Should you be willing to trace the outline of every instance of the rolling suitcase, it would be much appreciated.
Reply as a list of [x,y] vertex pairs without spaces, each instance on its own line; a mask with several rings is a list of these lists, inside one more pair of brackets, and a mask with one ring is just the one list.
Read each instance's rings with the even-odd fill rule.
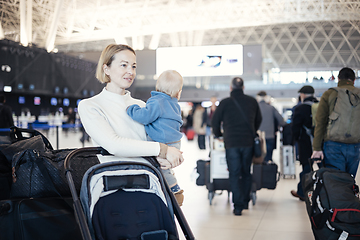
[[261,189],[262,187],[262,164],[253,164],[252,167],[252,181],[253,185],[252,188],[256,190],[256,191]]
[[262,188],[273,189],[275,189],[278,181],[279,181],[279,178],[280,174],[278,170],[278,165],[272,162],[271,163],[265,164],[262,165]]
[[197,179],[196,180],[196,185],[201,186],[207,185],[209,183],[210,179],[210,160],[201,160],[201,159],[197,161],[197,165],[196,170],[199,175]]
[[195,135],[195,131],[192,129],[188,129],[186,132],[186,136],[188,140],[193,140]]
[[276,163],[270,162],[271,163],[263,164],[254,164],[253,167],[253,181],[256,185],[256,189],[259,190],[262,188],[273,189],[275,189],[280,175],[278,171],[278,167]]
[[287,176],[294,177],[294,179],[296,178],[296,174],[295,163],[296,159],[295,154],[295,147],[291,145],[282,145],[280,148],[280,165],[281,173],[284,179]]

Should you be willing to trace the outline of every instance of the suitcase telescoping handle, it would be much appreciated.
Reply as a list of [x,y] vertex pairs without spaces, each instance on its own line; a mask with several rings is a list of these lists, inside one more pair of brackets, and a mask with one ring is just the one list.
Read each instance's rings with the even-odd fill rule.
[[312,171],[314,171],[313,166],[314,163],[319,163],[324,164],[324,161],[320,158],[309,158],[308,160],[309,162],[311,172]]
[[66,157],[64,162],[65,172],[65,173],[73,200],[76,216],[78,219],[78,221],[80,228],[81,233],[84,240],[92,240],[92,238],[87,224],[87,220],[83,211],[80,200],[77,193],[71,173],[71,160],[76,158],[75,157],[83,153],[94,154],[110,155],[106,150],[101,147],[88,147],[86,148],[82,148],[76,149],[70,152]]

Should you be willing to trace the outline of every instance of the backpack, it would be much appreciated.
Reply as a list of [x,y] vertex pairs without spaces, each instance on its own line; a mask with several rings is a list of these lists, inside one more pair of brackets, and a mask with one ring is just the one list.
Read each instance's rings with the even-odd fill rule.
[[319,102],[316,102],[312,104],[311,107],[312,121],[312,123],[313,129],[316,125],[316,119],[315,121],[317,111],[319,104]]
[[356,88],[350,91],[350,90],[343,88],[335,87],[337,88],[330,88],[333,89],[338,93],[333,112],[330,114],[327,129],[327,135],[329,140],[338,142],[347,143],[359,143],[360,141],[360,89]]

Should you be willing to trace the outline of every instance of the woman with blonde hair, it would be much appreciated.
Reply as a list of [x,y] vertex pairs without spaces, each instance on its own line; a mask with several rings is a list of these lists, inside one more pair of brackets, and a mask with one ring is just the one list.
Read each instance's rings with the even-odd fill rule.
[[144,107],[145,103],[140,100],[132,98],[130,93],[127,89],[132,85],[136,75],[136,53],[130,46],[122,45],[110,44],[103,50],[98,63],[96,74],[97,79],[102,83],[106,84],[102,91],[98,94],[90,98],[80,101],[78,108],[80,118],[85,129],[91,138],[93,145],[102,147],[114,156],[99,156],[100,162],[127,160],[144,161],[143,156],[158,156],[158,160],[162,168],[166,169],[180,165],[183,161],[182,152],[174,147],[168,146],[162,143],[147,141],[145,129],[143,125],[131,119],[126,112],[127,107],[134,104]]

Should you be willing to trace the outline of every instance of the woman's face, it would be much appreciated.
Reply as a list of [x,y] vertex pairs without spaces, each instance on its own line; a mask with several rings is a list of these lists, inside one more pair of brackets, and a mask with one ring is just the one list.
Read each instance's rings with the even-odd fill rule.
[[132,84],[135,78],[136,74],[136,57],[133,52],[128,50],[124,50],[119,52],[114,55],[114,59],[109,67],[104,64],[103,68],[106,75],[108,75],[111,81],[107,83],[106,89],[109,91],[120,94],[125,94],[125,89],[129,88]]

